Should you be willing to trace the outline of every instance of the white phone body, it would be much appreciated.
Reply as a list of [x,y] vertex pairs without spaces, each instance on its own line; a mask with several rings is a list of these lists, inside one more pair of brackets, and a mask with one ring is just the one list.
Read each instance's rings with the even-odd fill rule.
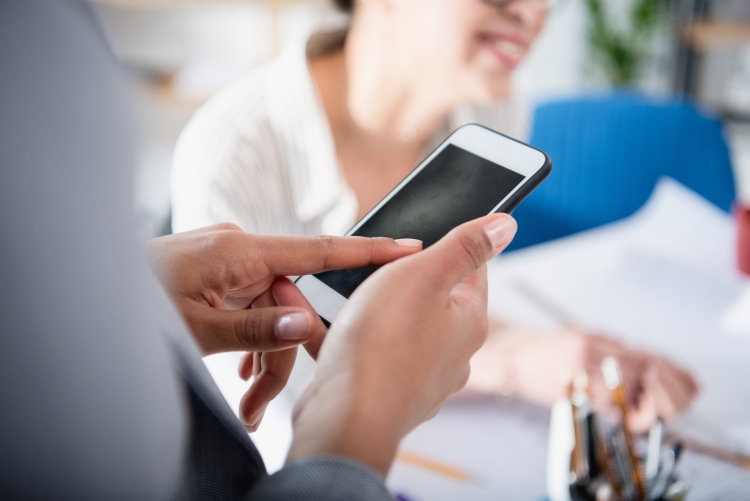
[[[524,177],[517,185],[504,187],[498,190],[496,204],[490,194],[484,197],[485,205],[481,212],[473,214],[471,219],[499,211],[510,212],[527,195],[544,180],[551,170],[551,161],[545,153],[537,149],[479,125],[471,124],[457,129],[346,234],[354,235],[386,206],[411,182],[424,170],[425,174],[419,178],[427,181],[419,181],[429,184],[430,167],[437,158],[443,159],[437,169],[445,169],[447,154],[463,155],[467,152],[474,155],[466,155],[466,161],[481,162],[472,156],[478,157],[492,164],[482,162],[482,172],[489,172],[489,168],[500,167]],[[308,275],[299,278],[295,283],[324,321],[333,322],[341,309],[346,303],[347,297],[313,275]],[[438,189],[449,193],[454,189],[445,184]],[[488,200],[493,200],[490,210],[486,210]],[[396,236],[400,238],[415,238],[407,234]],[[370,236],[394,236],[385,231],[383,235],[367,235]],[[505,173],[515,181],[520,177]],[[448,147],[450,150],[441,155]]]

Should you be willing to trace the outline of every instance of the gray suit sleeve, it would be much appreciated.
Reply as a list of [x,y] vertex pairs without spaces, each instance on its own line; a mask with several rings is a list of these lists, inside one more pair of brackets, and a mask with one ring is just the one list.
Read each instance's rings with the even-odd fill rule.
[[357,462],[341,458],[324,457],[293,462],[274,474],[263,478],[250,492],[247,501],[349,501],[353,500],[364,501],[393,501],[382,479],[372,470]]
[[134,152],[130,125],[121,119],[129,114],[118,72],[86,4],[57,0],[3,0],[0,6],[0,330],[0,491],[5,499],[164,499],[172,496],[179,481],[186,427],[181,388],[154,315],[147,268],[137,241],[132,207]]
[[[221,491],[243,485],[241,495],[250,500],[298,500],[390,500],[382,480],[362,465],[341,459],[325,458],[297,462],[269,477],[235,417],[217,405],[217,394],[190,342],[147,267],[136,239],[132,210],[134,147],[122,82],[87,6],[73,0],[1,0],[0,13],[0,493],[8,499],[171,499],[185,491],[185,452],[194,450],[208,462],[192,461],[201,468],[193,473],[200,489],[219,478]],[[214,425],[225,432],[225,447],[240,448],[237,485],[217,474],[226,470],[227,457],[215,439],[188,449],[184,381],[194,388],[217,418]]]

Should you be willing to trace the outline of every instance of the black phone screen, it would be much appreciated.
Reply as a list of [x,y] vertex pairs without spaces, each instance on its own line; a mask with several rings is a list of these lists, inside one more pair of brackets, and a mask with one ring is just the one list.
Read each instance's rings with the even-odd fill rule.
[[[427,165],[351,235],[369,237],[412,238],[422,240],[424,249],[436,242],[455,227],[463,223],[488,214],[517,186],[524,180],[525,176],[456,146],[450,143]],[[323,272],[313,275],[346,298],[368,277],[378,269],[378,265],[355,269]]]

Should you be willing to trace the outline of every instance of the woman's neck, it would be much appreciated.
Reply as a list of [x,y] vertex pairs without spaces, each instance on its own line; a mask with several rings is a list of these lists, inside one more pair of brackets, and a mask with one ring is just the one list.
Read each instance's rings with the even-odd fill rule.
[[394,50],[393,45],[381,32],[366,24],[359,25],[355,17],[344,51],[348,90],[346,97],[351,120],[360,128],[373,134],[388,135],[400,139],[424,139],[430,136],[441,124],[457,103],[427,75],[416,70],[413,62],[404,51]]
[[395,148],[421,146],[433,135],[460,101],[438,82],[431,82],[429,76],[418,71],[408,56],[383,40],[382,28],[365,23],[358,23],[356,15],[343,48],[329,53],[311,58],[310,67],[332,129],[344,134],[351,140],[388,144]]
[[377,39],[376,34],[370,26],[357,26],[356,17],[343,48],[309,58],[309,66],[332,133],[338,158],[348,182],[358,197],[360,217],[391,190],[420,160],[428,143],[458,102],[439,92],[439,86],[429,82],[406,64],[406,56],[397,54]]

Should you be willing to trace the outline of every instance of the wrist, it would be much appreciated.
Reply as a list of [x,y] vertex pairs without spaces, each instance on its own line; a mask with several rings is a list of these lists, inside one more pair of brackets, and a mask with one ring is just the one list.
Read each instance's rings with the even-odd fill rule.
[[394,460],[400,441],[405,434],[400,413],[391,411],[389,401],[382,405],[377,405],[373,398],[361,398],[367,395],[366,391],[353,391],[349,385],[334,385],[330,380],[326,382],[326,388],[311,388],[296,409],[293,421],[293,439],[287,461],[323,456],[336,456],[350,458],[366,465],[385,478]]

